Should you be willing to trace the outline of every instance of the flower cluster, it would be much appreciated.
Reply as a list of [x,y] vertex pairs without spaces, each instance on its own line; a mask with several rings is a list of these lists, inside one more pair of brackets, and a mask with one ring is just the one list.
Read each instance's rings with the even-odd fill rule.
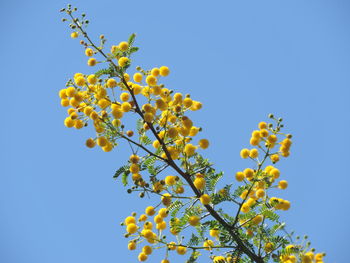
[[[87,57],[87,64],[94,71],[87,74],[77,73],[68,81],[65,88],[59,91],[62,106],[68,108],[64,123],[65,127],[80,129],[87,126],[93,126],[95,134],[86,140],[86,146],[91,149],[97,145],[105,152],[109,152],[116,148],[120,141],[126,141],[129,145],[132,153],[125,164],[117,170],[114,177],[121,178],[129,194],[137,192],[141,198],[151,195],[158,198],[153,205],[148,204],[140,215],[135,212],[125,218],[121,225],[125,227],[125,237],[129,238],[127,246],[129,250],[138,250],[138,261],[146,261],[156,249],[166,249],[166,255],[160,263],[169,263],[172,250],[180,255],[189,255],[188,262],[195,262],[200,255],[208,255],[212,262],[217,263],[266,262],[270,260],[287,263],[322,263],[324,254],[319,253],[315,254],[309,243],[302,242],[298,244],[292,240],[292,235],[288,233],[277,212],[290,209],[290,201],[272,196],[271,192],[276,189],[285,190],[288,186],[288,182],[280,179],[280,171],[276,166],[281,159],[289,156],[292,143],[290,134],[282,133],[282,119],[277,119],[270,114],[271,123],[260,122],[257,129],[252,132],[250,140],[251,149],[244,148],[240,152],[241,158],[252,160],[252,165],[235,174],[236,183],[233,177],[226,178],[227,183],[221,188],[217,187],[223,177],[223,172],[217,172],[209,161],[202,156],[201,152],[209,147],[209,141],[201,136],[202,128],[194,123],[191,113],[202,108],[202,103],[193,99],[189,94],[184,95],[166,87],[163,81],[170,73],[169,67],[165,66],[144,69],[138,66],[135,71],[131,71],[132,55],[139,49],[134,46],[135,34],[131,35],[129,39],[107,49],[105,36],[101,35],[99,46],[91,40],[84,29],[89,22],[84,14],[79,19],[73,16],[76,9],[69,7],[61,10],[68,15],[70,23],[72,38],[85,37],[80,42]],[[136,120],[136,125],[131,124],[132,119]],[[228,211],[227,204],[231,205]]]

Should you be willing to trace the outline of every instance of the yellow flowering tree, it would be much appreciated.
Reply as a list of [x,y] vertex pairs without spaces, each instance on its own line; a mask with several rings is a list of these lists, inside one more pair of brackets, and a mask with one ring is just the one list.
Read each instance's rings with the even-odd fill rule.
[[[306,239],[295,238],[285,230],[285,223],[280,220],[278,212],[290,209],[290,201],[277,197],[271,196],[271,190],[277,189],[285,190],[288,186],[288,182],[280,179],[280,172],[276,165],[282,157],[288,157],[292,143],[290,134],[283,133],[282,119],[269,115],[270,123],[260,122],[257,129],[253,131],[249,143],[253,148],[241,150],[240,154],[242,158],[251,160],[254,165],[234,174],[223,188],[218,189],[217,184],[224,174],[215,170],[212,163],[201,155],[201,150],[209,148],[209,141],[201,136],[202,129],[193,124],[192,112],[202,109],[202,103],[180,93],[167,89],[163,83],[170,72],[167,66],[144,69],[137,66],[135,72],[131,70],[132,61],[131,56],[139,49],[134,45],[135,35],[131,35],[128,40],[112,46],[109,52],[105,46],[106,38],[101,34],[98,45],[91,39],[85,29],[89,22],[84,13],[79,18],[75,15],[77,10],[69,5],[60,11],[68,16],[62,20],[69,23],[72,38],[82,38],[80,42],[88,59],[87,64],[92,67],[98,64],[105,65],[100,69],[88,74],[76,73],[59,92],[62,107],[68,107],[68,115],[64,121],[66,127],[79,129],[92,125],[96,135],[86,140],[86,146],[90,148],[97,146],[106,152],[115,150],[119,142],[124,141],[130,145],[131,154],[125,165],[116,170],[114,177],[121,180],[129,194],[137,192],[142,199],[146,195],[154,195],[159,197],[158,202],[154,204],[147,204],[143,213],[127,216],[122,224],[125,229],[129,250],[138,250],[138,261],[146,261],[155,249],[164,249],[167,255],[160,263],[169,263],[172,253],[187,255],[186,262],[196,262],[201,255],[208,256],[214,263],[248,262],[323,263],[324,253],[315,253]],[[131,116],[124,124],[123,120],[127,115]],[[136,121],[132,127],[132,117]],[[232,205],[227,210],[227,204]]]

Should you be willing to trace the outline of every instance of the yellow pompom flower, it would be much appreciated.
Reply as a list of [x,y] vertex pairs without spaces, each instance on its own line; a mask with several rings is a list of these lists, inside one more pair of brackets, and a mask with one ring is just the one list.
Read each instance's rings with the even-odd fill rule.
[[147,111],[144,115],[144,120],[149,123],[151,123],[153,121],[154,117],[154,115],[152,113],[148,112]]
[[161,230],[167,229],[166,228],[167,225],[165,221],[160,222],[162,223],[156,224],[156,229]]
[[90,58],[87,63],[89,66],[95,66],[97,63],[96,59],[94,58]]
[[163,263],[169,263],[171,262],[167,259],[164,259],[160,262]]
[[106,85],[107,83],[107,87],[112,88],[116,87],[117,85],[117,83],[115,79],[110,78],[109,80],[108,78]]
[[265,122],[260,122],[258,125],[259,129],[266,129],[267,127],[267,123]]
[[254,175],[254,170],[253,170],[250,168],[246,168],[243,172],[246,178],[249,179],[253,177]]
[[127,216],[129,217],[126,217],[124,221],[125,225],[132,224],[130,223],[136,224],[136,222],[135,217],[131,216]]
[[135,73],[133,76],[134,81],[140,83],[141,83],[143,76],[141,73]]
[[74,39],[78,37],[78,32],[72,32],[70,36],[72,36],[70,37]]
[[187,248],[185,246],[181,246],[181,245],[177,247],[177,253],[181,255],[182,255],[186,254]]
[[205,188],[205,179],[200,177],[197,177],[193,182],[193,183],[197,189],[202,190]]
[[160,70],[157,68],[153,68],[151,71],[151,75],[155,76],[156,77],[160,74]]
[[86,48],[85,51],[85,55],[89,57],[91,57],[94,53],[94,51],[90,48]]
[[250,142],[250,143],[252,146],[256,146],[259,145],[260,139],[260,137],[251,137]]
[[289,210],[289,209],[291,205],[291,203],[287,200],[283,200],[281,203],[281,209],[285,211],[288,210]]
[[107,145],[108,141],[104,136],[100,136],[102,137],[97,138],[97,145],[100,145],[98,146],[103,147]]
[[192,99],[190,98],[185,98],[183,101],[183,105],[187,108],[191,107],[193,103]]
[[129,44],[128,43],[124,41],[125,42],[120,42],[119,45],[119,49],[124,52],[128,50],[129,46]]
[[139,222],[146,221],[148,217],[146,216],[148,215],[143,214],[141,215],[140,216],[138,220],[141,221]]
[[69,128],[73,127],[75,122],[71,117],[67,117],[64,121],[64,125]]
[[165,184],[169,186],[171,186],[175,184],[176,182],[176,176],[169,176],[165,177]]
[[240,182],[244,180],[245,176],[243,172],[237,172],[235,176],[236,180]]
[[145,213],[149,216],[153,216],[155,214],[155,210],[153,206],[149,206],[145,209]]
[[86,140],[86,145],[88,148],[92,148],[96,145],[95,141],[91,138],[90,138]]
[[129,63],[129,59],[126,57],[122,57],[118,59],[118,64],[120,67],[124,67]]
[[286,189],[288,186],[288,182],[286,180],[282,180],[278,183],[278,187],[281,189]]
[[253,148],[255,149],[251,149],[249,153],[249,157],[254,159],[257,158],[259,153],[257,149]]
[[135,250],[136,248],[136,242],[132,241],[131,240],[128,244],[128,249],[131,250]]
[[255,194],[257,194],[255,195],[259,198],[263,198],[265,195],[265,190],[261,189],[258,189]]
[[279,155],[278,154],[274,154],[270,156],[271,161],[274,163],[278,162],[279,160]]
[[211,201],[211,197],[207,194],[203,194],[200,198],[200,202],[204,205],[208,205]]
[[209,141],[206,139],[201,139],[199,142],[199,147],[201,147],[203,149],[207,149],[209,146]]
[[97,77],[93,74],[92,74],[88,76],[87,79],[87,80],[89,84],[94,84],[92,85],[96,84],[97,80]]
[[152,247],[147,245],[148,246],[144,246],[142,249],[142,252],[146,254],[147,255],[153,254],[152,253],[153,250]]
[[214,242],[213,241],[208,239],[209,240],[206,240],[203,244],[204,249],[207,250],[212,250],[210,249],[214,246]]
[[269,130],[263,129],[261,130],[260,131],[260,136],[263,137],[267,137],[269,132],[267,131]]
[[139,165],[135,163],[134,163],[132,164],[131,164],[129,169],[132,174],[136,174],[139,173],[140,169]]
[[69,99],[65,98],[63,99],[61,99],[61,106],[66,107],[68,107],[70,103],[69,104]]
[[130,96],[130,94],[125,92],[124,92],[122,93],[121,93],[120,97],[121,101],[125,102],[129,100]]
[[98,106],[102,109],[104,109],[110,105],[110,101],[109,101],[105,99],[100,99],[98,102]]
[[241,211],[244,213],[246,213],[250,211],[250,206],[246,203],[244,203],[241,207]]
[[163,223],[163,219],[160,215],[156,215],[154,218],[154,222],[157,224],[161,223],[162,221]]
[[210,236],[218,238],[220,233],[220,230],[216,229],[211,229],[209,232]]
[[170,72],[169,68],[165,66],[163,66],[159,68],[159,72],[161,76],[168,76]]
[[158,213],[162,218],[166,218],[167,217],[169,213],[168,209],[164,208],[161,208]]
[[124,112],[129,112],[131,110],[131,106],[129,102],[123,102],[121,106],[121,110]]
[[197,148],[197,147],[191,144],[186,144],[184,148],[184,152],[188,157],[189,155],[189,157],[194,155]]
[[148,256],[143,252],[141,252],[140,254],[139,252],[138,259],[138,260],[142,262],[147,260]]
[[250,151],[249,150],[245,148],[246,149],[242,149],[240,152],[240,154],[241,158],[245,159],[248,158]]
[[161,198],[162,203],[166,206],[169,206],[171,204],[172,200],[171,195],[169,193],[165,193]]
[[190,216],[190,219],[189,217],[188,221],[191,226],[195,226],[199,224],[200,218],[201,217],[195,216]]
[[154,75],[150,75],[146,77],[146,82],[149,86],[153,86],[157,85],[157,81],[156,77],[152,76]]
[[129,234],[131,234],[136,233],[138,228],[136,224],[132,223],[131,223],[127,225],[126,230]]

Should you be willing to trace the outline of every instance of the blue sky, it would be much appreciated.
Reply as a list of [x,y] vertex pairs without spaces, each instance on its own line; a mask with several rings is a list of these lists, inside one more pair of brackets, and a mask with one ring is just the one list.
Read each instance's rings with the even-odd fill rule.
[[[163,1],[98,1],[71,1],[87,14],[91,23],[89,31],[94,39],[104,33],[110,45],[123,41],[134,31],[137,35],[136,45],[142,47],[135,57],[135,64],[148,68],[167,64],[172,70],[166,84],[171,88],[184,93],[190,93],[204,104],[203,110],[193,115],[196,123],[204,128],[203,134],[212,142],[206,154],[230,181],[236,171],[244,168],[249,164],[239,157],[240,148],[247,147],[251,131],[271,113],[284,118],[286,130],[294,135],[292,156],[279,164],[283,178],[289,181],[291,187],[281,195],[292,202],[292,209],[282,215],[289,227],[301,235],[308,234],[313,245],[319,251],[327,252],[326,262],[347,262],[350,212],[348,203],[350,130],[350,74],[350,45],[349,18],[350,4],[347,0],[244,1]],[[113,172],[127,160],[126,146],[107,154],[97,150],[89,150],[84,147],[84,140],[92,135],[92,130],[69,130],[62,125],[66,111],[59,104],[57,93],[75,72],[91,73],[79,41],[70,39],[68,26],[60,22],[61,16],[58,11],[67,4],[63,1],[0,1],[1,58],[3,119],[1,124],[0,223],[0,262],[8,263],[105,262],[127,261],[136,262],[136,253],[130,256],[119,222],[132,211],[141,212],[148,202],[126,194],[124,189],[112,179]],[[150,262],[157,262],[159,257],[155,256]]]

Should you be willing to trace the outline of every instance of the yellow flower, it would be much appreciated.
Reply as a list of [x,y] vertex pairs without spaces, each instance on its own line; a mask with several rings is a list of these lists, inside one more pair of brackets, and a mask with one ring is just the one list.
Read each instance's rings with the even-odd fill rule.
[[185,98],[183,101],[183,105],[187,108],[191,107],[193,103],[192,99],[190,98]]
[[124,52],[128,50],[129,46],[130,45],[126,42],[120,42],[119,45],[119,49]]
[[146,83],[150,86],[154,86],[157,84],[157,80],[156,77],[152,76],[154,75],[150,75],[146,77]]
[[97,80],[97,77],[93,74],[92,74],[88,76],[87,79],[88,83],[91,84],[96,84]]
[[286,189],[288,186],[288,182],[285,180],[283,180],[278,183],[278,187],[281,189]]
[[197,177],[193,182],[196,188],[200,190],[203,190],[205,187],[205,179],[200,177]]
[[121,57],[120,59],[119,57],[118,64],[120,67],[124,67],[129,63],[129,59],[126,57]]
[[130,223],[136,224],[136,222],[135,217],[131,216],[127,216],[129,217],[126,217],[124,221],[125,225],[132,224]]
[[120,97],[121,101],[125,102],[129,100],[130,96],[130,94],[125,92],[124,92],[122,93],[121,93]]
[[203,243],[203,247],[205,247],[205,250],[212,250],[210,249],[214,246],[214,242],[213,241],[208,239],[209,240],[207,240]]
[[249,150],[245,148],[246,149],[242,149],[240,152],[240,154],[241,158],[245,159],[248,158],[250,151]]
[[109,80],[108,78],[106,85],[107,83],[107,87],[112,88],[117,86],[117,83],[115,79],[110,78]]
[[267,123],[265,122],[260,122],[258,126],[260,130],[261,129],[266,129],[267,127]]
[[184,255],[186,253],[187,249],[186,247],[182,246],[178,246],[177,249],[177,253],[181,255]]
[[171,186],[175,184],[176,182],[176,176],[169,176],[165,177],[165,184],[169,186]]
[[142,262],[147,260],[148,256],[143,252],[141,252],[140,254],[139,252],[138,259],[138,260]]
[[199,224],[200,218],[197,216],[190,216],[190,219],[189,217],[188,221],[191,226],[195,226]]
[[206,139],[201,139],[199,142],[199,146],[203,149],[207,149],[209,145],[209,141]]
[[191,144],[186,144],[184,148],[184,152],[187,156],[191,156],[194,155],[197,148],[197,147]]
[[155,76],[156,77],[160,74],[160,70],[157,68],[153,68],[151,71],[151,75]]
[[128,249],[131,250],[135,250],[136,248],[136,242],[132,241],[131,240],[128,244]]
[[136,233],[138,228],[136,224],[132,223],[131,223],[127,225],[126,231],[130,234]]
[[134,81],[137,82],[141,83],[143,76],[141,73],[135,73],[133,76]]
[[94,53],[94,51],[90,48],[86,48],[85,51],[85,55],[89,57],[91,57]]
[[169,75],[170,71],[168,67],[164,66],[162,66],[162,68],[161,66],[159,70],[160,72],[161,77],[162,76],[166,76]]
[[75,83],[79,86],[84,86],[86,82],[85,83],[85,78],[82,76],[78,76],[80,77],[74,78]]
[[211,199],[209,195],[205,194],[203,194],[200,198],[201,203],[204,205],[208,205],[211,201]]
[[70,36],[72,36],[70,37],[74,39],[78,37],[78,33],[76,32],[72,32]]
[[243,172],[237,172],[235,176],[237,181],[239,181],[239,182],[244,180],[245,177]]
[[95,66],[97,62],[95,58],[90,58],[87,63],[89,66]]
[[211,229],[209,232],[210,236],[214,237],[218,237],[220,232],[218,229]]
[[145,213],[149,216],[153,216],[155,214],[155,210],[153,206],[149,206],[145,209]]
[[255,149],[251,149],[249,153],[249,157],[254,159],[257,158],[259,153],[257,149],[253,148]]
[[100,136],[102,137],[97,138],[97,145],[100,145],[98,146],[103,147],[107,145],[108,141],[104,136]]

